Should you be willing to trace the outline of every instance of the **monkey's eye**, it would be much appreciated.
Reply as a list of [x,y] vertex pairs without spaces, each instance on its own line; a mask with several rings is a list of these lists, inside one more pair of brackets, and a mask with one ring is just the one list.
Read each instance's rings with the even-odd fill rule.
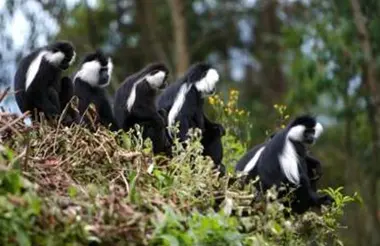
[[304,135],[307,136],[313,136],[315,133],[315,129],[307,129],[304,131]]
[[108,67],[106,65],[105,67],[101,67],[100,70],[100,72],[107,72],[108,71]]

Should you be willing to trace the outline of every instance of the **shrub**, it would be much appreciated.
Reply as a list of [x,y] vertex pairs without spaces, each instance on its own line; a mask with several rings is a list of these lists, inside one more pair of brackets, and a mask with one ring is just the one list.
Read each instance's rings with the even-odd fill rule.
[[[246,134],[242,128],[233,127],[235,123],[230,122],[240,112],[235,103],[228,105],[234,113],[224,110],[219,117],[227,128],[227,134],[223,139],[226,164],[231,172],[221,179],[213,169],[211,159],[202,157],[199,130],[191,131],[185,147],[175,139],[172,159],[152,155],[150,142],[142,140],[139,128],[136,136],[130,132],[116,135],[101,127],[93,133],[78,126],[67,128],[40,123],[28,128],[19,122],[0,133],[0,245],[87,245],[91,243],[101,245],[307,245],[312,242],[321,245],[340,244],[337,232],[341,227],[339,222],[346,204],[358,199],[357,194],[352,197],[342,195],[342,188],[325,190],[338,201],[335,205],[320,212],[308,212],[301,216],[284,217],[284,207],[277,201],[272,202],[264,201],[251,205],[255,194],[251,185],[228,185],[230,179],[236,179],[231,170],[236,161],[245,151],[246,147],[239,135]],[[236,92],[231,92],[233,100],[237,101]],[[6,124],[15,121],[12,115]],[[267,196],[276,196],[273,192]]]

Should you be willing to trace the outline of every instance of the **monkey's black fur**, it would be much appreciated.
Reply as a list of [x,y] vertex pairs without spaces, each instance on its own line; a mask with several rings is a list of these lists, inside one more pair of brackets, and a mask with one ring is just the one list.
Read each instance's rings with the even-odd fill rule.
[[109,84],[111,78],[113,65],[111,59],[106,57],[99,49],[96,52],[88,54],[84,59],[79,70],[74,77],[74,95],[78,97],[79,101],[78,109],[80,116],[80,121],[88,125],[90,121],[88,117],[84,114],[90,105],[90,104],[94,104],[97,113],[95,123],[99,123],[113,130],[118,130],[117,125],[114,118],[105,87]]
[[[61,87],[65,83],[66,77],[61,82],[61,77],[62,71],[66,70],[75,59],[75,53],[73,45],[69,42],[65,41],[59,41],[38,49],[34,51],[22,59],[18,66],[15,76],[14,83],[14,87],[16,94],[16,101],[22,113],[23,112],[30,111],[32,114],[32,119],[37,121],[39,113],[43,113],[49,119],[58,117],[62,110],[61,98],[70,92],[65,91],[70,89],[63,86]],[[56,90],[60,87],[59,91]]]
[[321,125],[312,117],[306,115],[298,117],[294,120],[284,129],[278,132],[267,142],[257,146],[245,155],[238,163],[236,170],[244,170],[244,162],[248,163],[258,150],[265,146],[254,167],[248,177],[252,178],[258,176],[260,179],[256,186],[260,191],[265,191],[275,185],[277,187],[284,185],[289,188],[285,191],[279,193],[281,197],[290,191],[289,189],[295,189],[294,196],[289,205],[295,213],[303,213],[311,207],[318,207],[323,204],[331,204],[334,200],[328,195],[321,195],[316,192],[316,179],[312,181],[310,179],[314,175],[313,170],[316,169],[317,173],[321,173],[320,162],[309,155],[307,151],[306,146],[313,143],[318,138],[322,131]]
[[[322,172],[322,166],[319,160],[312,156],[311,157],[309,151],[305,157],[305,159],[306,167],[308,176],[310,180],[310,184],[313,190],[317,192],[317,184],[318,180],[322,177],[323,173]],[[263,146],[264,148],[267,142],[265,142],[255,146],[245,154],[243,156],[238,162],[235,167],[235,171],[240,172],[244,171],[245,168],[250,161]],[[248,181],[254,179],[257,177],[257,166],[254,166],[253,168],[248,171],[246,178],[246,182],[250,182]],[[273,133],[267,141],[271,141],[269,140],[277,133]]]
[[171,147],[166,135],[165,126],[166,128],[165,120],[157,109],[155,104],[156,96],[160,89],[166,88],[166,82],[169,72],[167,67],[161,63],[153,63],[148,65],[140,71],[126,78],[122,85],[117,89],[115,96],[114,111],[118,127],[126,131],[132,128],[137,124],[143,127],[143,139],[150,138],[153,144],[153,150],[154,154],[163,153],[170,155]]
[[[223,174],[225,172],[224,167],[222,163],[223,153],[221,138],[224,134],[224,128],[219,124],[209,121],[205,115],[203,108],[205,97],[215,92],[215,86],[219,79],[218,73],[208,63],[196,63],[189,68],[185,75],[180,78],[174,83],[169,86],[160,96],[157,102],[158,108],[169,113],[167,119],[169,127],[173,126],[175,122],[179,122],[179,137],[182,142],[186,140],[189,129],[194,128],[199,128],[202,132],[202,144],[204,148],[203,154],[210,157]],[[168,134],[171,135],[169,130]]]

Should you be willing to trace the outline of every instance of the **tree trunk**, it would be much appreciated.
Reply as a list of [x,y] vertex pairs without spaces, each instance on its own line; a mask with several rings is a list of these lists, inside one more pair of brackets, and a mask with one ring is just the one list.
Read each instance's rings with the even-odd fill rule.
[[150,26],[147,25],[145,16],[147,15],[146,12],[145,5],[142,3],[146,0],[135,0],[136,12],[136,20],[139,26],[140,34],[140,46],[142,47],[141,52],[143,57],[144,63],[150,62],[154,59],[151,45],[149,43],[149,36]]
[[184,0],[168,0],[169,5],[171,9],[172,20],[174,35],[175,46],[174,61],[176,69],[175,73],[177,77],[185,73],[189,66],[190,62],[188,49],[187,38],[187,25],[185,16],[184,5]]
[[284,74],[281,65],[281,48],[278,39],[281,35],[281,22],[277,15],[277,10],[278,4],[277,0],[262,0],[258,2],[258,20],[254,28],[254,35],[256,38],[253,51],[260,64],[260,69],[256,71],[253,70],[256,74],[246,81],[245,92],[245,98],[248,100],[256,95],[254,94],[260,94],[260,100],[267,106],[271,108],[274,103],[279,103],[286,92],[286,83]]
[[138,13],[137,16],[140,27],[142,33],[142,37],[144,45],[144,50],[148,58],[148,62],[152,62],[157,61],[164,62],[169,68],[171,71],[171,65],[167,55],[165,52],[164,46],[161,40],[159,35],[157,34],[160,28],[158,19],[156,11],[157,5],[154,1],[150,0],[136,0],[136,5]]
[[362,70],[363,74],[362,79],[366,91],[367,103],[367,110],[369,125],[371,130],[372,146],[372,157],[371,174],[369,175],[368,188],[369,194],[373,197],[367,201],[373,222],[372,241],[372,245],[378,245],[380,240],[378,234],[380,230],[380,222],[377,215],[378,208],[378,194],[377,183],[379,171],[378,165],[380,160],[379,129],[379,107],[378,109],[379,101],[379,97],[377,93],[376,83],[375,62],[372,55],[372,48],[369,34],[365,24],[365,19],[360,8],[360,4],[358,0],[351,0],[352,11],[364,59],[362,66]]
[[88,32],[88,40],[90,44],[92,49],[96,49],[98,44],[97,43],[97,30],[95,22],[92,11],[89,5],[87,0],[84,0],[84,5],[86,9],[87,15],[88,27],[89,25]]

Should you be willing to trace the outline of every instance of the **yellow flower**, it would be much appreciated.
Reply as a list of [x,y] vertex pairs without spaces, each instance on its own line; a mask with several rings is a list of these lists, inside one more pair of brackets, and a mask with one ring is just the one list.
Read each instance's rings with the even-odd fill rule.
[[231,88],[230,95],[234,96],[239,94],[238,90],[232,89]]
[[208,99],[210,104],[213,105],[215,104],[215,99],[213,97],[209,97]]

